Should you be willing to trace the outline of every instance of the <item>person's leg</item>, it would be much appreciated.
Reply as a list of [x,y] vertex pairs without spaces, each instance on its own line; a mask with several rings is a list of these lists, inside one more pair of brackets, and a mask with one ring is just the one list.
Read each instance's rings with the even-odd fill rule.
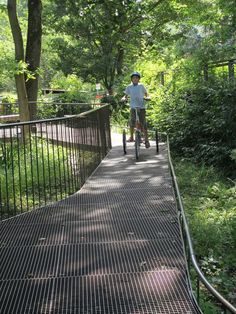
[[145,147],[148,148],[150,147],[150,143],[148,139],[147,123],[146,122],[146,111],[147,110],[143,109],[141,111],[140,117],[140,121],[143,127],[142,126],[142,130],[144,135],[145,145]]
[[135,118],[135,111],[136,110],[132,109],[130,111],[130,138],[126,141],[129,142],[133,142],[134,140],[134,134]]
[[145,144],[145,147],[148,148],[150,147],[150,143],[148,137],[148,133],[147,129],[144,129]]
[[134,141],[134,127],[131,126],[130,129],[130,141]]
[[145,129],[143,130],[145,142],[149,141],[148,140],[148,133],[147,129]]

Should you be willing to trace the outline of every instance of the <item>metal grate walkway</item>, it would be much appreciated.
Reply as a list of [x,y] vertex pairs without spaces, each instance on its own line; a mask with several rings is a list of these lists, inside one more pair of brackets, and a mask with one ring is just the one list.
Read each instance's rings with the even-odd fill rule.
[[181,234],[168,164],[165,144],[160,144],[160,155],[155,155],[155,147],[142,151],[140,161],[135,161],[132,145],[128,150],[131,154],[124,157],[120,146],[115,147],[78,193],[56,204],[1,222],[0,229],[0,314],[55,313],[173,313],[201,313],[196,308],[189,292]]

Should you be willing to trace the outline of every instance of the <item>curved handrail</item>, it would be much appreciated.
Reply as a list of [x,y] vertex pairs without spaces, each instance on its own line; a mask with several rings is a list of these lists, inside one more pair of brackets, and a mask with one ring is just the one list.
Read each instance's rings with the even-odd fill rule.
[[49,204],[53,202],[58,201],[74,193],[84,184],[86,179],[106,155],[111,148],[110,125],[110,109],[109,105],[104,105],[92,110],[75,115],[60,118],[37,120],[18,123],[4,124],[0,126],[0,152],[3,158],[1,170],[0,187],[0,221],[8,218]]
[[81,114],[68,115],[65,117],[50,118],[46,119],[41,119],[29,121],[19,122],[13,123],[9,123],[0,125],[0,129],[3,128],[18,126],[29,125],[33,125],[38,123],[55,122],[67,120],[69,120],[74,117],[77,117],[82,118],[93,112],[99,111],[99,109],[107,107],[109,107],[109,104],[103,104],[97,108],[93,108],[93,109],[80,113]]
[[185,214],[183,205],[182,200],[179,189],[175,173],[171,158],[170,151],[170,149],[169,138],[167,134],[167,141],[168,157],[172,175],[174,184],[181,213],[185,230],[190,253],[191,260],[199,278],[204,285],[205,285],[209,292],[211,292],[221,304],[223,304],[227,310],[228,310],[232,313],[236,314],[236,308],[223,297],[208,281],[205,277],[198,265],[194,251],[192,242],[190,234],[187,220]]

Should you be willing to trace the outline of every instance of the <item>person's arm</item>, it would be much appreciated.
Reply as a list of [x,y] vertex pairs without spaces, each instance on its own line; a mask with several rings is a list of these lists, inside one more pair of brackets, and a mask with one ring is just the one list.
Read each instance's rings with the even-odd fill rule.
[[149,97],[146,89],[143,85],[144,91],[144,99],[146,100],[150,100],[150,97]]
[[123,101],[127,101],[128,99],[128,95],[126,93],[122,98],[121,100]]
[[129,87],[126,87],[125,92],[124,90],[125,95],[123,96],[121,100],[123,101],[127,101],[128,100],[129,92]]

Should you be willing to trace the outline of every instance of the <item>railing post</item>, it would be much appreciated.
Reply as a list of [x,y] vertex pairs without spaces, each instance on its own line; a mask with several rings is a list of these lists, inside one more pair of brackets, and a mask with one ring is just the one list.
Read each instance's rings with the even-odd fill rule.
[[101,154],[102,158],[105,157],[106,153],[106,147],[107,145],[106,140],[105,123],[104,115],[102,111],[98,111],[98,126],[100,139],[101,147]]
[[107,124],[108,140],[108,148],[110,149],[112,148],[111,133],[110,121],[111,111],[110,109],[106,109],[107,121],[106,120]]
[[197,278],[197,302],[200,306],[200,283],[198,275]]
[[[111,147],[110,126],[109,120],[110,114],[109,107],[105,106],[100,108],[94,109],[76,116],[39,120],[28,122],[5,124],[0,126],[0,135],[1,139],[0,154],[3,161],[2,166],[2,175],[0,179],[0,220],[4,219],[45,204],[48,202],[57,201],[65,196],[69,195],[81,187],[87,178],[107,153]],[[73,182],[76,178],[76,183]]]

